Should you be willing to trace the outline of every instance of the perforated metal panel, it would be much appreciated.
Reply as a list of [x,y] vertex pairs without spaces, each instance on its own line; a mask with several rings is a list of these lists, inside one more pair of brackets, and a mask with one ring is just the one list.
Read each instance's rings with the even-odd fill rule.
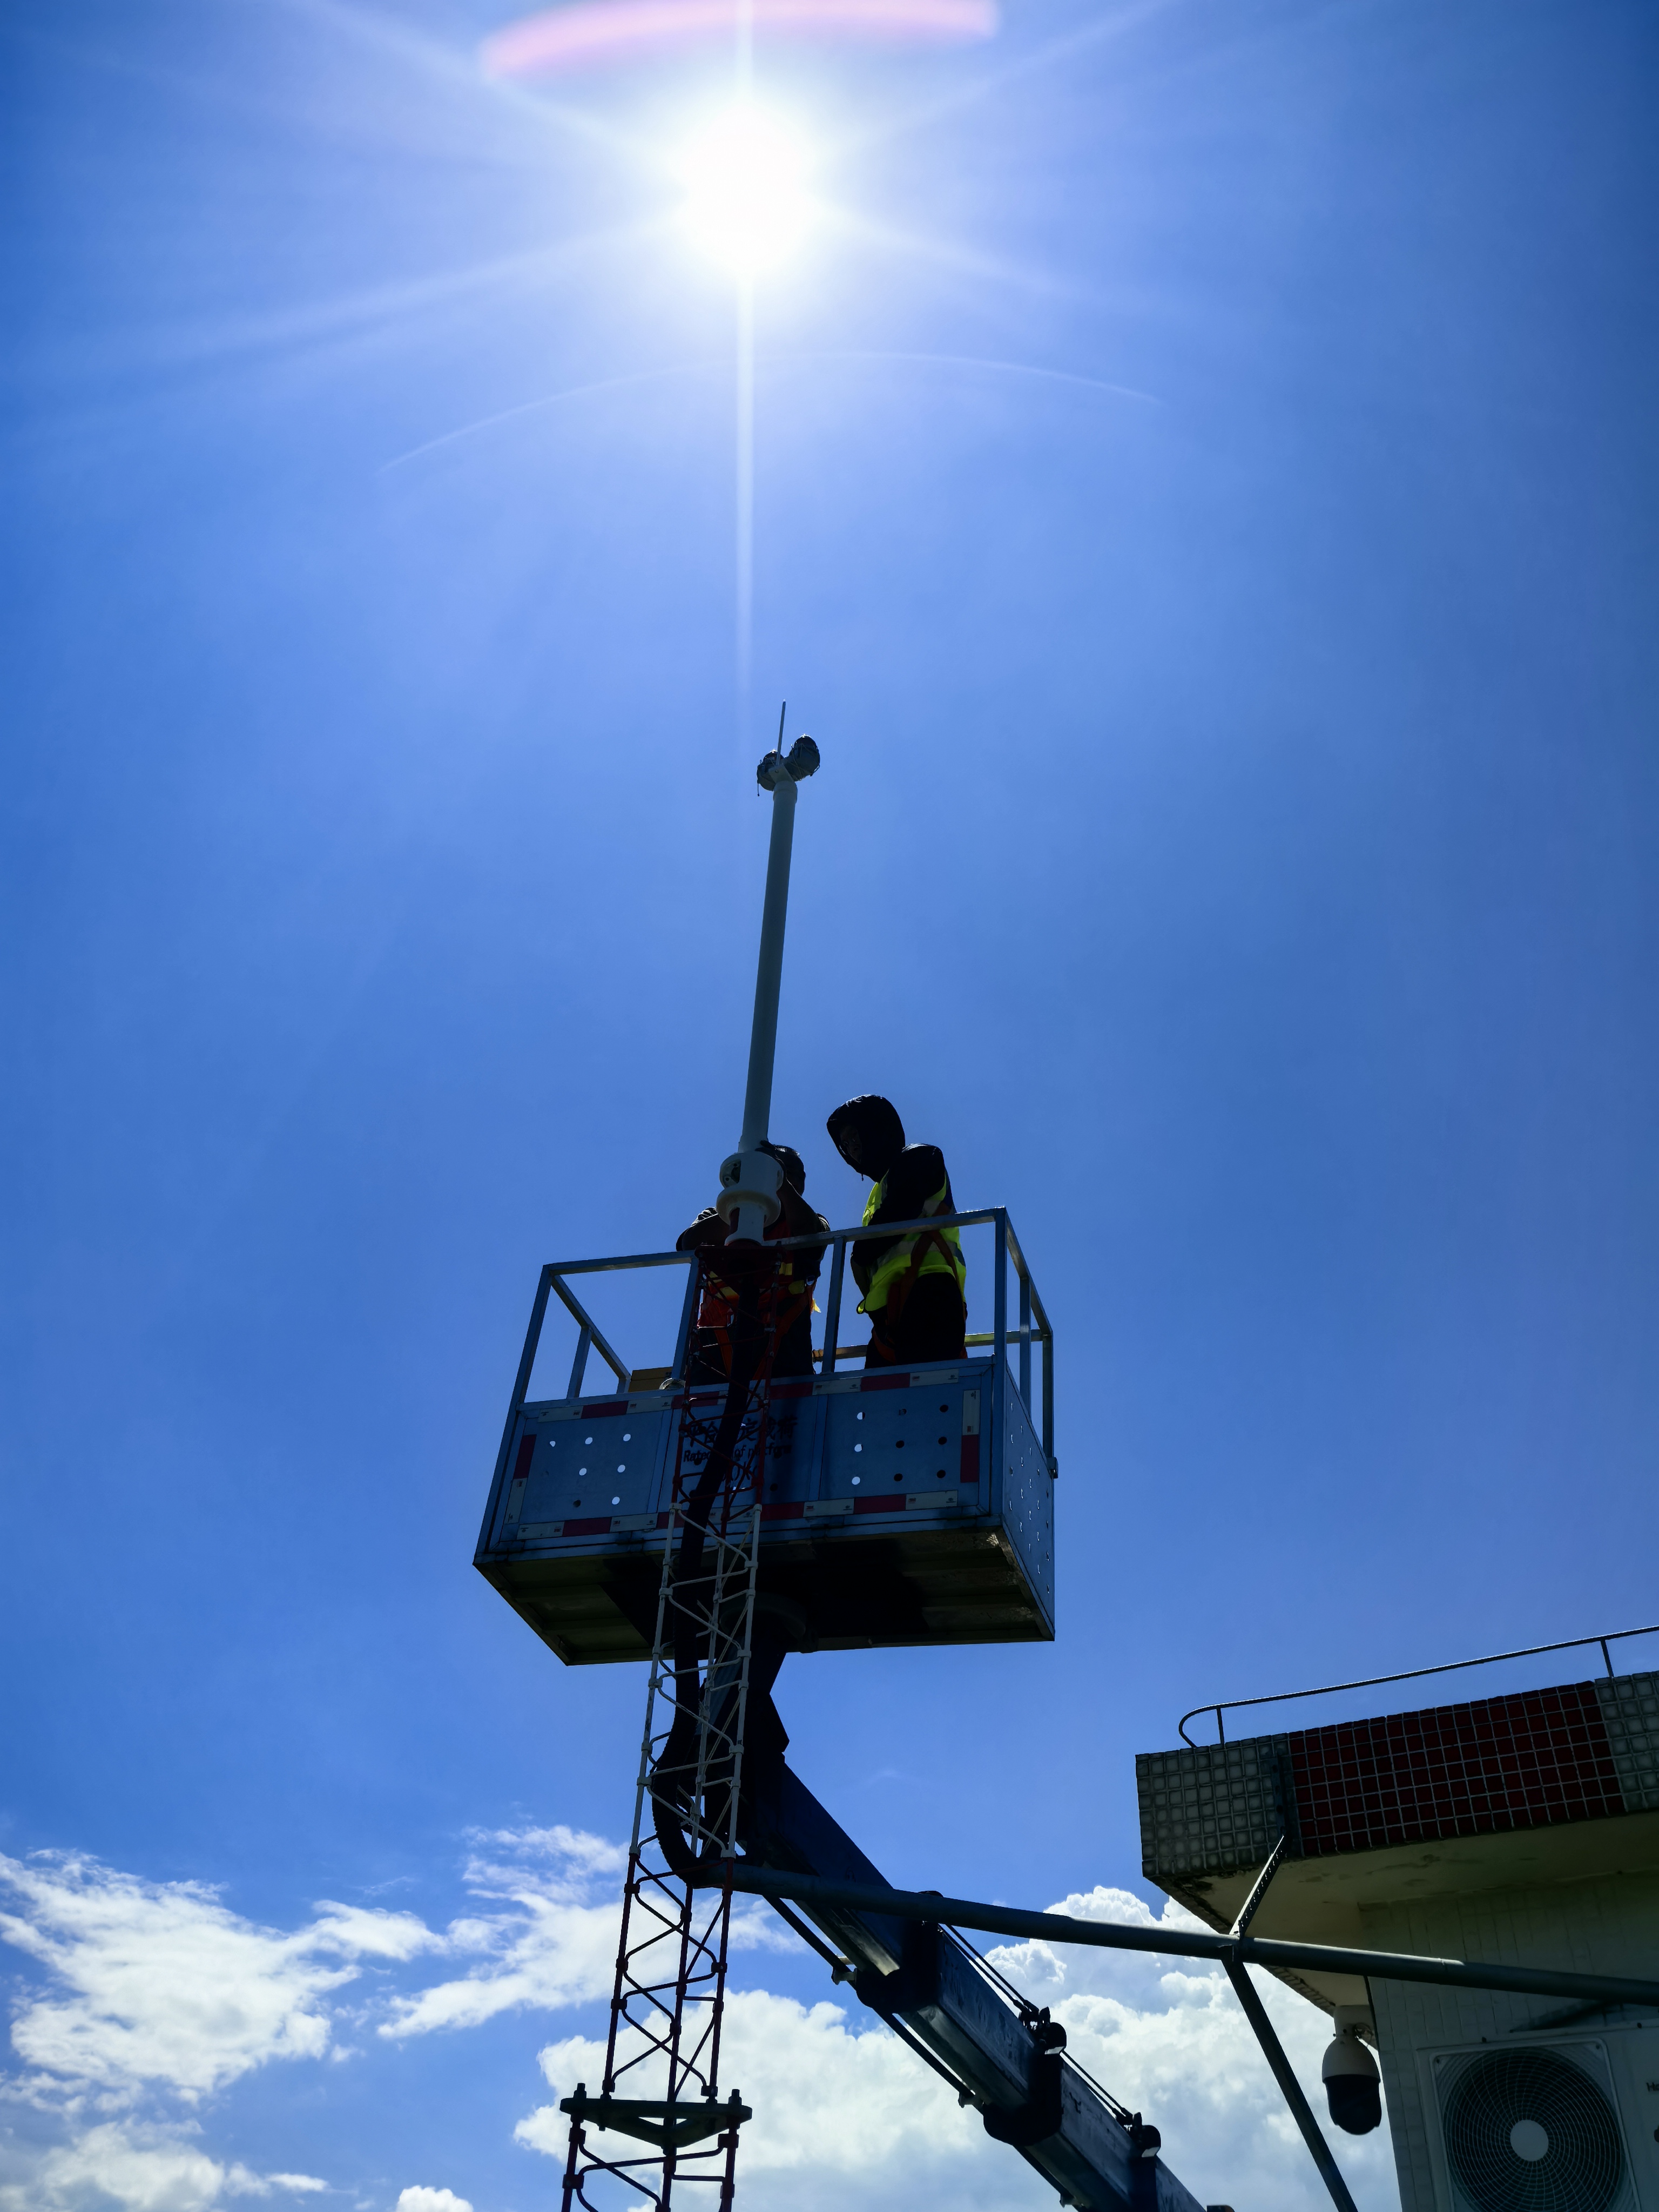
[[[1051,1639],[1054,1633],[1054,1481],[1029,1413],[1005,1367],[987,1358],[930,1370],[842,1375],[775,1384],[770,1391],[760,1587],[799,1616],[800,1649]],[[719,1403],[716,1389],[524,1405],[507,1442],[476,1559],[480,1569],[562,1656],[575,1663],[641,1657],[648,1651],[679,1420]]]

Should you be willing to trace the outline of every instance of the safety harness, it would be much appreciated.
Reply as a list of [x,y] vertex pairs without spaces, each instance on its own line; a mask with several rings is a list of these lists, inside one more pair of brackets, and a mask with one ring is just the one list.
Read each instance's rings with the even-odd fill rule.
[[[738,1286],[714,1273],[707,1259],[704,1262],[703,1294],[697,1318],[698,1329],[706,1333],[703,1344],[717,1346],[725,1373],[729,1378],[732,1367],[731,1328],[740,1296]],[[777,1261],[775,1277],[763,1298],[774,1307],[769,1320],[775,1345],[781,1345],[801,1314],[811,1305],[817,1272],[799,1290],[794,1287],[795,1256],[787,1255]]]
[[[876,1267],[858,1310],[868,1316],[878,1334],[898,1322],[911,1291],[925,1273],[950,1273],[960,1294],[965,1294],[966,1265],[957,1230],[921,1230],[900,1237]],[[872,1190],[865,1209],[864,1224],[868,1228],[885,1199],[887,1180],[884,1176]],[[948,1179],[921,1206],[924,1216],[942,1209],[949,1196]]]

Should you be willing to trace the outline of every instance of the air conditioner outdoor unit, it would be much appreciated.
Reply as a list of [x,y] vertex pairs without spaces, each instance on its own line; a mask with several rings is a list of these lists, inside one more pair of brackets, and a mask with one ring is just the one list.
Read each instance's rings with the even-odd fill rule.
[[1457,2212],[1635,2212],[1637,2201],[1617,2092],[1604,2043],[1589,2039],[1520,2046],[1489,2044],[1434,2055],[1431,2063],[1445,2166]]

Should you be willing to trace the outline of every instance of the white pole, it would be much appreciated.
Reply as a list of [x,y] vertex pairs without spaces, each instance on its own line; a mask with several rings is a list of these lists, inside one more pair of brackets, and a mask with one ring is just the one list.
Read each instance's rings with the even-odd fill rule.
[[780,775],[772,790],[773,811],[757,981],[739,1150],[749,1152],[767,1138],[773,1079],[797,787],[792,776]]
[[797,787],[819,764],[818,750],[811,738],[799,738],[787,757],[775,750],[762,761],[757,777],[772,792],[773,812],[742,1127],[738,1151],[722,1164],[718,1210],[731,1229],[727,1242],[761,1242],[766,1225],[778,1216],[781,1170],[776,1161],[757,1149],[767,1139],[773,1079]]

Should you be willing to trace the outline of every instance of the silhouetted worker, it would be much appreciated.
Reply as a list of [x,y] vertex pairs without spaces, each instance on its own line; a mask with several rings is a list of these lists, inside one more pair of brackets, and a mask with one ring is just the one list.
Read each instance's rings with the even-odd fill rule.
[[[743,1247],[726,1251],[727,1224],[713,1208],[705,1208],[677,1240],[676,1249],[703,1255],[703,1297],[688,1344],[687,1380],[696,1382],[724,1382],[731,1376],[732,1354],[731,1331],[738,1300]],[[823,1261],[823,1247],[805,1247],[779,1257],[777,1338],[771,1373],[775,1378],[808,1376],[812,1374],[811,1326],[813,1293]],[[778,1161],[782,1172],[779,1216],[764,1231],[768,1243],[830,1230],[827,1220],[807,1206],[802,1195],[805,1172],[799,1155],[790,1146],[763,1143],[759,1148]]]
[[[887,1237],[866,1237],[852,1246],[852,1270],[863,1297],[859,1309],[872,1326],[866,1367],[920,1364],[965,1358],[965,1267],[957,1230],[948,1228]],[[888,1099],[867,1094],[842,1103],[828,1119],[828,1132],[844,1161],[875,1183],[862,1218],[867,1229],[957,1211],[942,1152],[932,1145],[907,1146],[901,1117]]]

